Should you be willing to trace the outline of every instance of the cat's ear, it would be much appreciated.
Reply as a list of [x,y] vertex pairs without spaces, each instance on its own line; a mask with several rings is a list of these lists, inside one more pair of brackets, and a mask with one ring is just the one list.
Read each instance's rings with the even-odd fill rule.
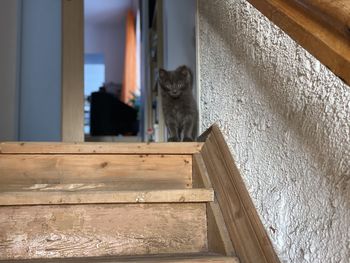
[[187,66],[183,65],[184,66],[180,66],[177,70],[185,77],[187,77],[189,74],[189,68],[188,70]]
[[159,74],[159,78],[162,79],[164,79],[167,73],[166,70],[165,70],[162,68],[160,68],[158,74]]

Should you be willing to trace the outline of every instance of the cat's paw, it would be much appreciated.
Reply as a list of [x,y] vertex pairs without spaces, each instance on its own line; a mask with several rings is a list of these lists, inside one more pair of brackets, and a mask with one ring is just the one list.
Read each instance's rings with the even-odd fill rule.
[[188,137],[184,137],[183,142],[193,142],[194,140],[192,138]]
[[170,137],[169,139],[168,137],[168,142],[178,142],[179,141],[177,137]]

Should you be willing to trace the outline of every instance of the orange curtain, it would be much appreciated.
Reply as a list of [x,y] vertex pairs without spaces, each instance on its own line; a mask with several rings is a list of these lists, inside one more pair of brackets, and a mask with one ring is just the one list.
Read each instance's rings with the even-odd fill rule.
[[136,65],[136,36],[135,21],[135,17],[132,11],[128,11],[126,23],[126,36],[125,57],[124,76],[123,80],[122,97],[122,101],[125,103],[130,104],[130,100],[133,96],[133,94],[136,90],[136,80],[137,76]]

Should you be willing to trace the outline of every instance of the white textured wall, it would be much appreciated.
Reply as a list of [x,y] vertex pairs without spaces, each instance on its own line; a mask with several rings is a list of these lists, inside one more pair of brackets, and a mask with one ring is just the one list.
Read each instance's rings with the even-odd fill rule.
[[350,257],[350,87],[342,82],[324,66],[275,26],[244,0],[199,0],[199,60],[200,72],[202,129],[205,129],[214,122],[218,122],[228,142],[263,222],[282,262],[334,262],[349,263]]

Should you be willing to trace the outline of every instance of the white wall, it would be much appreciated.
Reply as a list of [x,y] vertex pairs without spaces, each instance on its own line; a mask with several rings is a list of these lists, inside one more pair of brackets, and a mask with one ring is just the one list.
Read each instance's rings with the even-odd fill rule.
[[85,53],[102,53],[104,54],[106,70],[105,73],[105,79],[107,82],[112,81],[116,83],[123,83],[124,64],[125,44],[125,18],[120,20],[119,24],[114,25],[110,25],[88,24],[88,22],[85,26]]
[[0,39],[1,37],[0,46],[0,141],[18,140],[18,80],[17,73],[19,49],[18,41],[19,39],[18,31],[19,27],[18,11],[19,5],[19,1],[15,0],[0,0]]
[[59,141],[61,138],[61,0],[25,0],[22,5],[21,59],[20,76],[20,140],[29,141]]
[[349,263],[350,254],[350,87],[346,85],[323,65],[264,17],[245,0],[212,0],[199,2],[199,57],[201,92],[202,129],[205,129],[214,122],[218,122],[224,134],[267,231],[275,247],[282,262],[309,263],[328,262]]
[[164,65],[166,69],[173,70],[182,65],[186,65],[190,67],[195,75],[196,71],[196,54],[195,31],[196,0],[164,0],[164,11],[163,15],[164,25]]

